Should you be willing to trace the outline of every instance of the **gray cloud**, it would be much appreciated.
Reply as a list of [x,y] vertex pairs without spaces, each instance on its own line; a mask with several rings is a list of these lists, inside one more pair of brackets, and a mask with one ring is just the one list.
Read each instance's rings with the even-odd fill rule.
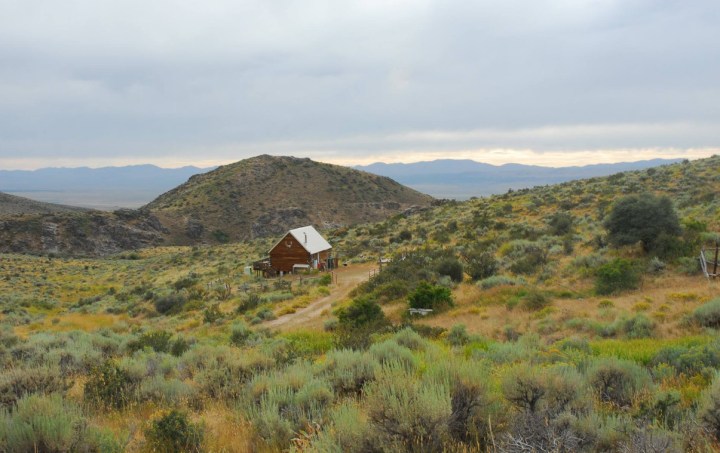
[[500,148],[530,150],[535,152],[638,148],[683,149],[716,147],[720,141],[720,4],[714,0],[672,1],[508,0],[502,1],[276,1],[142,2],[138,0],[108,1],[0,0],[0,165],[25,159],[119,159],[161,161],[204,159],[238,159],[261,152],[291,153],[334,159],[376,155]]

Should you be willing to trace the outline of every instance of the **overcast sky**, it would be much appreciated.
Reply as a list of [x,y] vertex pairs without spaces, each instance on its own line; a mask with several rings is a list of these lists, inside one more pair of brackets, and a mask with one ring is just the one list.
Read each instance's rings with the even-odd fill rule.
[[0,169],[87,165],[92,166],[152,163],[169,167],[228,163],[259,154],[292,155],[345,164],[428,160],[438,158],[469,158],[490,163],[521,162],[548,166],[635,160],[657,157],[703,157],[719,152],[720,139],[720,0],[400,0],[301,0],[0,0]]

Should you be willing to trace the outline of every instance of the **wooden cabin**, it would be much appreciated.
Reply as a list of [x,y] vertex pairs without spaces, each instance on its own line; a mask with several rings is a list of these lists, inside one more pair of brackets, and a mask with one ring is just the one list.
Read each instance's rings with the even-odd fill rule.
[[269,251],[269,267],[276,272],[288,273],[300,268],[327,269],[331,255],[331,246],[323,236],[311,225],[291,230]]

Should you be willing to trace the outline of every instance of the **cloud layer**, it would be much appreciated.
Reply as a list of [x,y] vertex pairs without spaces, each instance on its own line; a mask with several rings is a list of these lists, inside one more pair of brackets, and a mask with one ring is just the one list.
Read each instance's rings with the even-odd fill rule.
[[45,162],[157,162],[169,165],[236,160],[260,153],[304,155],[328,161],[409,160],[437,154],[457,157],[527,153],[528,158],[554,155],[569,162],[584,153],[608,155],[629,150],[691,156],[712,154],[720,144],[720,5],[716,0],[680,1],[512,0],[471,2],[456,0],[263,1],[75,0],[0,0],[0,167],[41,165]]

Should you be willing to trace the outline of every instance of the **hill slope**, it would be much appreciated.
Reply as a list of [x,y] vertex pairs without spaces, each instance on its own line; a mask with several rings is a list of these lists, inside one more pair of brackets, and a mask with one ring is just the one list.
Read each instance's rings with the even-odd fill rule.
[[291,228],[312,224],[321,228],[379,221],[398,213],[414,205],[431,205],[433,198],[403,186],[391,179],[343,167],[291,157],[275,157],[263,155],[218,168],[211,172],[194,176],[186,183],[162,195],[145,207],[155,215],[171,230],[171,243],[188,244],[203,241],[220,242],[278,235]]
[[26,198],[3,193],[0,192],[0,216],[24,214],[44,214],[64,212],[75,212],[84,211],[85,209],[77,207],[40,202]]

